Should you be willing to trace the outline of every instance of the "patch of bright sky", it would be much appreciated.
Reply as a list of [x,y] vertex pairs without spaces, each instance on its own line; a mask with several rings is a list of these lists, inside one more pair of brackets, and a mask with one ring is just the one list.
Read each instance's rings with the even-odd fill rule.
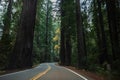
[[58,0],[51,0],[52,2],[56,2]]
[[3,8],[6,4],[5,1],[1,0],[0,7],[0,19],[1,19],[2,14],[4,10]]
[[[57,3],[55,3],[57,0],[49,0],[55,4],[53,6]],[[80,4],[81,3],[85,0],[80,0]],[[56,12],[53,12],[54,17],[56,14]]]
[[[51,0],[52,2],[56,2],[58,0]],[[85,0],[80,0],[80,2],[83,2]]]

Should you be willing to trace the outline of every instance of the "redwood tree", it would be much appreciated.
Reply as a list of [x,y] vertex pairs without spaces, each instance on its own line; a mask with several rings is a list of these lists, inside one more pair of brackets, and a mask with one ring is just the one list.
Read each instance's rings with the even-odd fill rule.
[[[108,61],[108,55],[107,48],[107,44],[105,32],[105,28],[104,24],[102,11],[101,6],[101,1],[99,0],[97,0],[98,8],[98,13],[99,25],[100,29],[99,27],[100,33],[99,32],[100,36],[100,46],[101,44],[100,51],[100,56],[99,54],[100,63],[102,64],[106,61]],[[97,27],[97,26],[96,25],[96,27]]]
[[35,24],[36,10],[37,0],[23,0],[23,4],[22,11],[19,24],[17,34],[16,40],[12,55],[11,54],[10,66],[11,68],[15,68],[20,67],[20,68],[27,67],[31,67],[32,65],[32,54],[33,42],[34,28]]
[[85,50],[84,37],[83,31],[82,20],[81,15],[80,4],[80,0],[76,0],[76,14],[77,28],[77,44],[78,58],[78,67],[80,68],[84,68],[86,64],[86,54]]
[[60,4],[61,8],[61,34],[60,47],[60,59],[61,65],[64,65],[65,63],[65,41],[64,43],[65,37],[65,31],[64,27],[65,29],[64,21],[63,21],[65,16],[65,12],[63,4],[64,4],[64,0],[61,0],[61,6]]
[[116,25],[120,22],[119,18],[120,19],[118,15],[119,15],[118,10],[116,6],[116,4],[120,4],[116,2],[119,2],[116,0],[106,0],[106,4],[108,17],[108,21],[110,33],[110,35],[112,47],[113,58],[114,60],[119,59],[120,50],[119,37],[119,31],[118,31],[120,26],[118,25]]

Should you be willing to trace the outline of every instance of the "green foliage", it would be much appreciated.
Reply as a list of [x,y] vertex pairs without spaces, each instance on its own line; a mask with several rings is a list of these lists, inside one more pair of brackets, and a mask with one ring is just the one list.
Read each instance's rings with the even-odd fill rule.
[[[120,70],[120,67],[117,65],[120,65],[120,59],[118,59],[114,61],[112,65],[112,72],[111,72],[113,79],[118,80],[119,78],[120,80],[120,72],[119,74]],[[116,78],[117,78],[118,79],[116,79]]]
[[[53,31],[52,26],[52,4],[50,0],[44,1],[46,0],[41,0],[43,1],[38,1],[37,12],[36,24],[34,33],[34,37],[33,50],[33,63],[37,64],[43,62],[49,61],[51,60],[51,56],[52,52],[51,52],[52,50],[51,49],[53,48],[52,43],[53,45],[52,40],[52,36],[53,38],[52,33],[52,29]],[[46,42],[46,36],[47,38],[47,45]],[[49,17],[48,21],[47,18],[47,17]],[[46,6],[49,5],[48,7]]]
[[[10,34],[4,34],[4,36],[3,36],[1,41],[0,39],[0,69],[3,69],[8,68],[9,60],[10,57],[12,52],[13,47],[15,43],[16,34],[16,30],[18,25],[19,16],[20,18],[21,4],[20,5],[21,1],[17,1],[18,2],[13,2],[12,9],[13,11],[13,9],[16,10],[12,12],[12,16],[11,20],[9,19],[8,18],[6,12],[7,12],[5,6],[4,9],[5,13],[4,11],[2,16],[1,16],[3,20],[0,22],[1,23],[3,24],[3,28],[1,29],[3,29],[6,23],[7,27],[8,25],[9,31],[8,33]],[[19,4],[17,3],[19,2]],[[9,20],[11,21],[8,21]],[[9,22],[11,23],[8,23]]]
[[7,37],[6,35],[7,39],[4,38],[4,40],[1,40],[0,43],[0,70],[3,69],[5,69],[8,65],[9,61],[9,57],[12,49],[12,45],[10,44],[11,40],[8,35],[8,37]]

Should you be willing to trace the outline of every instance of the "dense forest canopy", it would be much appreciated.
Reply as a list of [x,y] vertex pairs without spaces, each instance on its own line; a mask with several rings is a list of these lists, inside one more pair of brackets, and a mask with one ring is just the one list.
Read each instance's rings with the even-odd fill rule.
[[111,78],[114,78],[114,80],[120,76],[120,72],[119,74],[120,69],[119,64],[120,66],[120,0],[0,0],[0,70],[12,69],[21,68],[31,67],[34,65],[39,64],[45,62],[59,62],[60,65],[74,66],[79,69],[85,69],[87,70],[96,72],[107,75],[107,76],[112,75]]

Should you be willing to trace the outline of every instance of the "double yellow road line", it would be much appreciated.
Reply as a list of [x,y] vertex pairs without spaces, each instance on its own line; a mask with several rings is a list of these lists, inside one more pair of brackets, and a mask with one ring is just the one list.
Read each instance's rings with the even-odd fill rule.
[[48,67],[45,71],[38,74],[31,79],[29,80],[36,80],[44,75],[50,70],[51,70],[51,67],[47,64]]

